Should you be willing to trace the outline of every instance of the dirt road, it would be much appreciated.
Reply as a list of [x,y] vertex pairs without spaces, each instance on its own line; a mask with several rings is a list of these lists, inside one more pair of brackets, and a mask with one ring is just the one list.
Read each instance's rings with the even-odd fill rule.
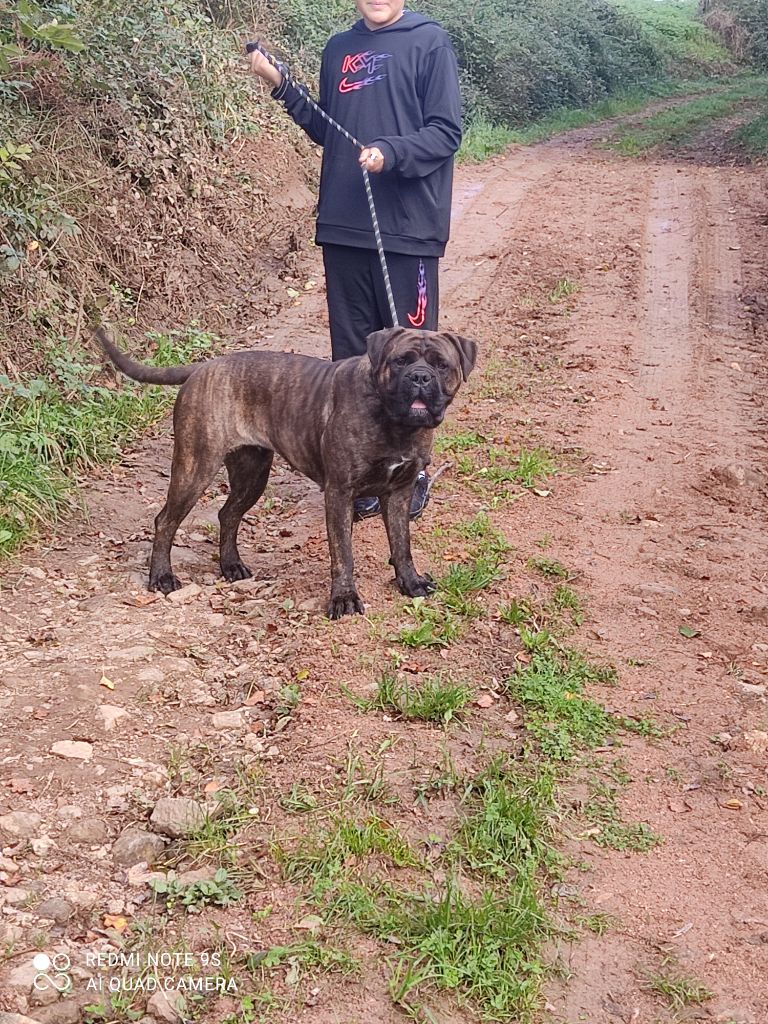
[[[447,757],[459,775],[475,769],[483,749],[518,749],[522,725],[498,682],[511,672],[520,643],[497,615],[502,602],[537,593],[542,584],[529,560],[542,555],[565,566],[587,609],[578,644],[618,670],[618,684],[591,690],[613,712],[658,724],[663,736],[629,737],[597,754],[624,774],[614,799],[623,818],[642,824],[657,838],[645,853],[597,845],[575,797],[558,817],[557,842],[571,864],[552,893],[557,917],[575,927],[579,914],[606,925],[555,938],[546,954],[561,970],[546,983],[546,1019],[562,1024],[672,1021],[677,1009],[659,979],[676,979],[688,1017],[732,1024],[765,1024],[768,957],[768,566],[765,553],[765,270],[768,257],[766,174],[757,170],[619,160],[600,148],[592,129],[510,155],[458,177],[454,236],[443,278],[443,323],[481,340],[483,361],[443,432],[478,436],[493,449],[546,448],[559,469],[546,483],[494,502],[480,468],[463,466],[455,448],[427,514],[414,530],[421,563],[461,560],[463,546],[450,531],[483,510],[512,545],[505,578],[481,596],[485,611],[446,649],[401,650],[394,639],[408,616],[389,581],[381,523],[355,528],[359,582],[369,616],[331,625],[319,614],[328,585],[321,495],[301,479],[280,468],[265,506],[246,523],[242,546],[257,581],[231,587],[216,580],[214,529],[225,483],[191,514],[174,557],[178,572],[201,587],[170,603],[142,591],[152,523],[167,484],[170,445],[167,429],[84,489],[85,513],[7,571],[2,593],[0,809],[3,844],[0,896],[0,1007],[43,1022],[126,1019],[145,1004],[141,994],[105,1009],[85,953],[123,948],[152,933],[160,948],[225,949],[234,964],[248,952],[287,944],[316,930],[304,893],[277,870],[274,841],[310,827],[291,815],[300,785],[318,806],[363,763],[392,796],[377,809],[415,843],[444,830],[457,811],[454,797],[414,803],[414,785]],[[160,842],[146,821],[160,798],[204,799],[245,773],[251,780],[236,846],[245,901],[192,918],[160,914],[121,832],[138,827],[153,860]],[[373,940],[346,936],[363,962],[359,973],[259,978],[260,1002],[227,992],[197,1002],[193,1016],[206,1021],[280,1020],[348,1024],[401,1020],[388,995],[386,959]],[[359,714],[341,687],[365,696],[384,667],[394,664],[412,673],[448,669],[470,682],[476,696],[464,723],[441,730],[387,716]],[[243,344],[326,354],[322,295],[308,292],[289,313],[242,339]],[[33,952],[56,947],[73,961],[73,997],[33,994]],[[469,1008],[438,999],[434,1020],[473,1020]],[[209,864],[210,844],[197,859],[187,850],[179,869]]]

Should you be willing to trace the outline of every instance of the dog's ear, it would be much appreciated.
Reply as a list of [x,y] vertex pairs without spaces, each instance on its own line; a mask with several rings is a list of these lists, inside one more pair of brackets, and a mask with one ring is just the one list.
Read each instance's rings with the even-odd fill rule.
[[374,373],[378,372],[386,355],[387,350],[391,341],[403,332],[403,328],[390,328],[378,331],[371,334],[366,338],[367,348],[367,354],[373,369]]
[[466,382],[475,365],[477,356],[478,348],[477,343],[473,340],[451,333],[446,332],[441,335],[454,346],[459,354],[463,380]]

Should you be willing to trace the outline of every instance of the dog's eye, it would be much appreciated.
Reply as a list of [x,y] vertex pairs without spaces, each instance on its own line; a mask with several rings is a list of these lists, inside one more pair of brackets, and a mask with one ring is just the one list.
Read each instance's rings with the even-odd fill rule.
[[449,368],[449,364],[445,361],[441,359],[437,361],[436,365],[439,371],[447,371]]
[[404,355],[401,355],[394,360],[394,365],[398,367],[404,366],[408,361],[408,357]]

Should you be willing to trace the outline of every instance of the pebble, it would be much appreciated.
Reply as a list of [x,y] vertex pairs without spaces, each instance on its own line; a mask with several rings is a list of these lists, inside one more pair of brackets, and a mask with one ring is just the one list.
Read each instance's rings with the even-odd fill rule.
[[150,818],[150,822],[155,832],[175,839],[187,836],[198,830],[203,824],[206,818],[206,813],[203,806],[191,798],[162,798],[157,802]]
[[41,816],[33,812],[13,811],[0,817],[0,832],[15,837],[28,838],[34,835],[40,828],[42,821]]
[[173,1004],[165,992],[160,991],[153,994],[149,999],[147,1003],[147,1010],[158,1019],[167,1023],[165,1024],[176,1024],[183,1019],[178,1007],[183,1006],[183,998],[178,995],[172,996],[174,1002]]
[[105,731],[112,731],[119,720],[127,716],[128,712],[124,709],[117,706],[109,705],[100,705],[98,708],[98,713],[101,717]]
[[107,653],[107,658],[120,661],[135,662],[152,658],[156,655],[155,648],[144,645],[137,645],[129,648],[112,650]]
[[151,865],[164,850],[165,844],[162,839],[158,836],[140,829],[130,827],[125,830],[114,844],[112,851],[113,858],[116,863],[126,867],[132,867],[139,864]]
[[101,819],[95,818],[85,820],[72,822],[67,831],[67,838],[73,842],[77,843],[97,845],[107,841],[109,834],[107,823]]
[[27,902],[30,898],[30,892],[25,889],[17,887],[0,888],[0,900],[9,906],[16,907],[21,906]]
[[44,901],[34,909],[35,915],[39,917],[52,920],[59,924],[65,924],[72,916],[75,910],[74,906],[69,902],[60,898],[51,898]]
[[214,728],[218,730],[237,729],[241,729],[246,727],[247,721],[242,711],[238,710],[221,712],[214,714],[212,720]]
[[182,588],[167,595],[167,600],[172,604],[178,606],[184,605],[196,599],[202,593],[202,589],[199,585],[192,583]]
[[73,741],[67,740],[57,742],[52,745],[51,752],[56,755],[64,758],[90,761],[93,756],[93,748],[92,744],[84,741]]
[[35,855],[41,858],[46,857],[56,845],[53,839],[48,836],[42,836],[40,837],[31,839],[30,844]]

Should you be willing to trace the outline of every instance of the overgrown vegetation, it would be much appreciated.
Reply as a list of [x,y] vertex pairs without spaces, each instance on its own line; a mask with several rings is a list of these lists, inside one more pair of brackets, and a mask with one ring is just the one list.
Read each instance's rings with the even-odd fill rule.
[[750,60],[758,66],[768,70],[768,0],[700,0],[700,9],[709,28],[720,36],[737,57]]
[[[121,445],[138,436],[166,410],[175,393],[166,388],[140,386],[121,379],[118,386],[107,386],[98,379],[100,368],[83,349],[53,344],[46,351],[40,373],[20,375],[13,381],[6,375],[0,375],[0,553],[13,552],[36,528],[51,527],[63,506],[74,499],[78,474],[97,464],[117,458]],[[210,350],[215,340],[210,334],[194,329],[149,337],[154,353],[152,360],[157,366],[189,361]]]

